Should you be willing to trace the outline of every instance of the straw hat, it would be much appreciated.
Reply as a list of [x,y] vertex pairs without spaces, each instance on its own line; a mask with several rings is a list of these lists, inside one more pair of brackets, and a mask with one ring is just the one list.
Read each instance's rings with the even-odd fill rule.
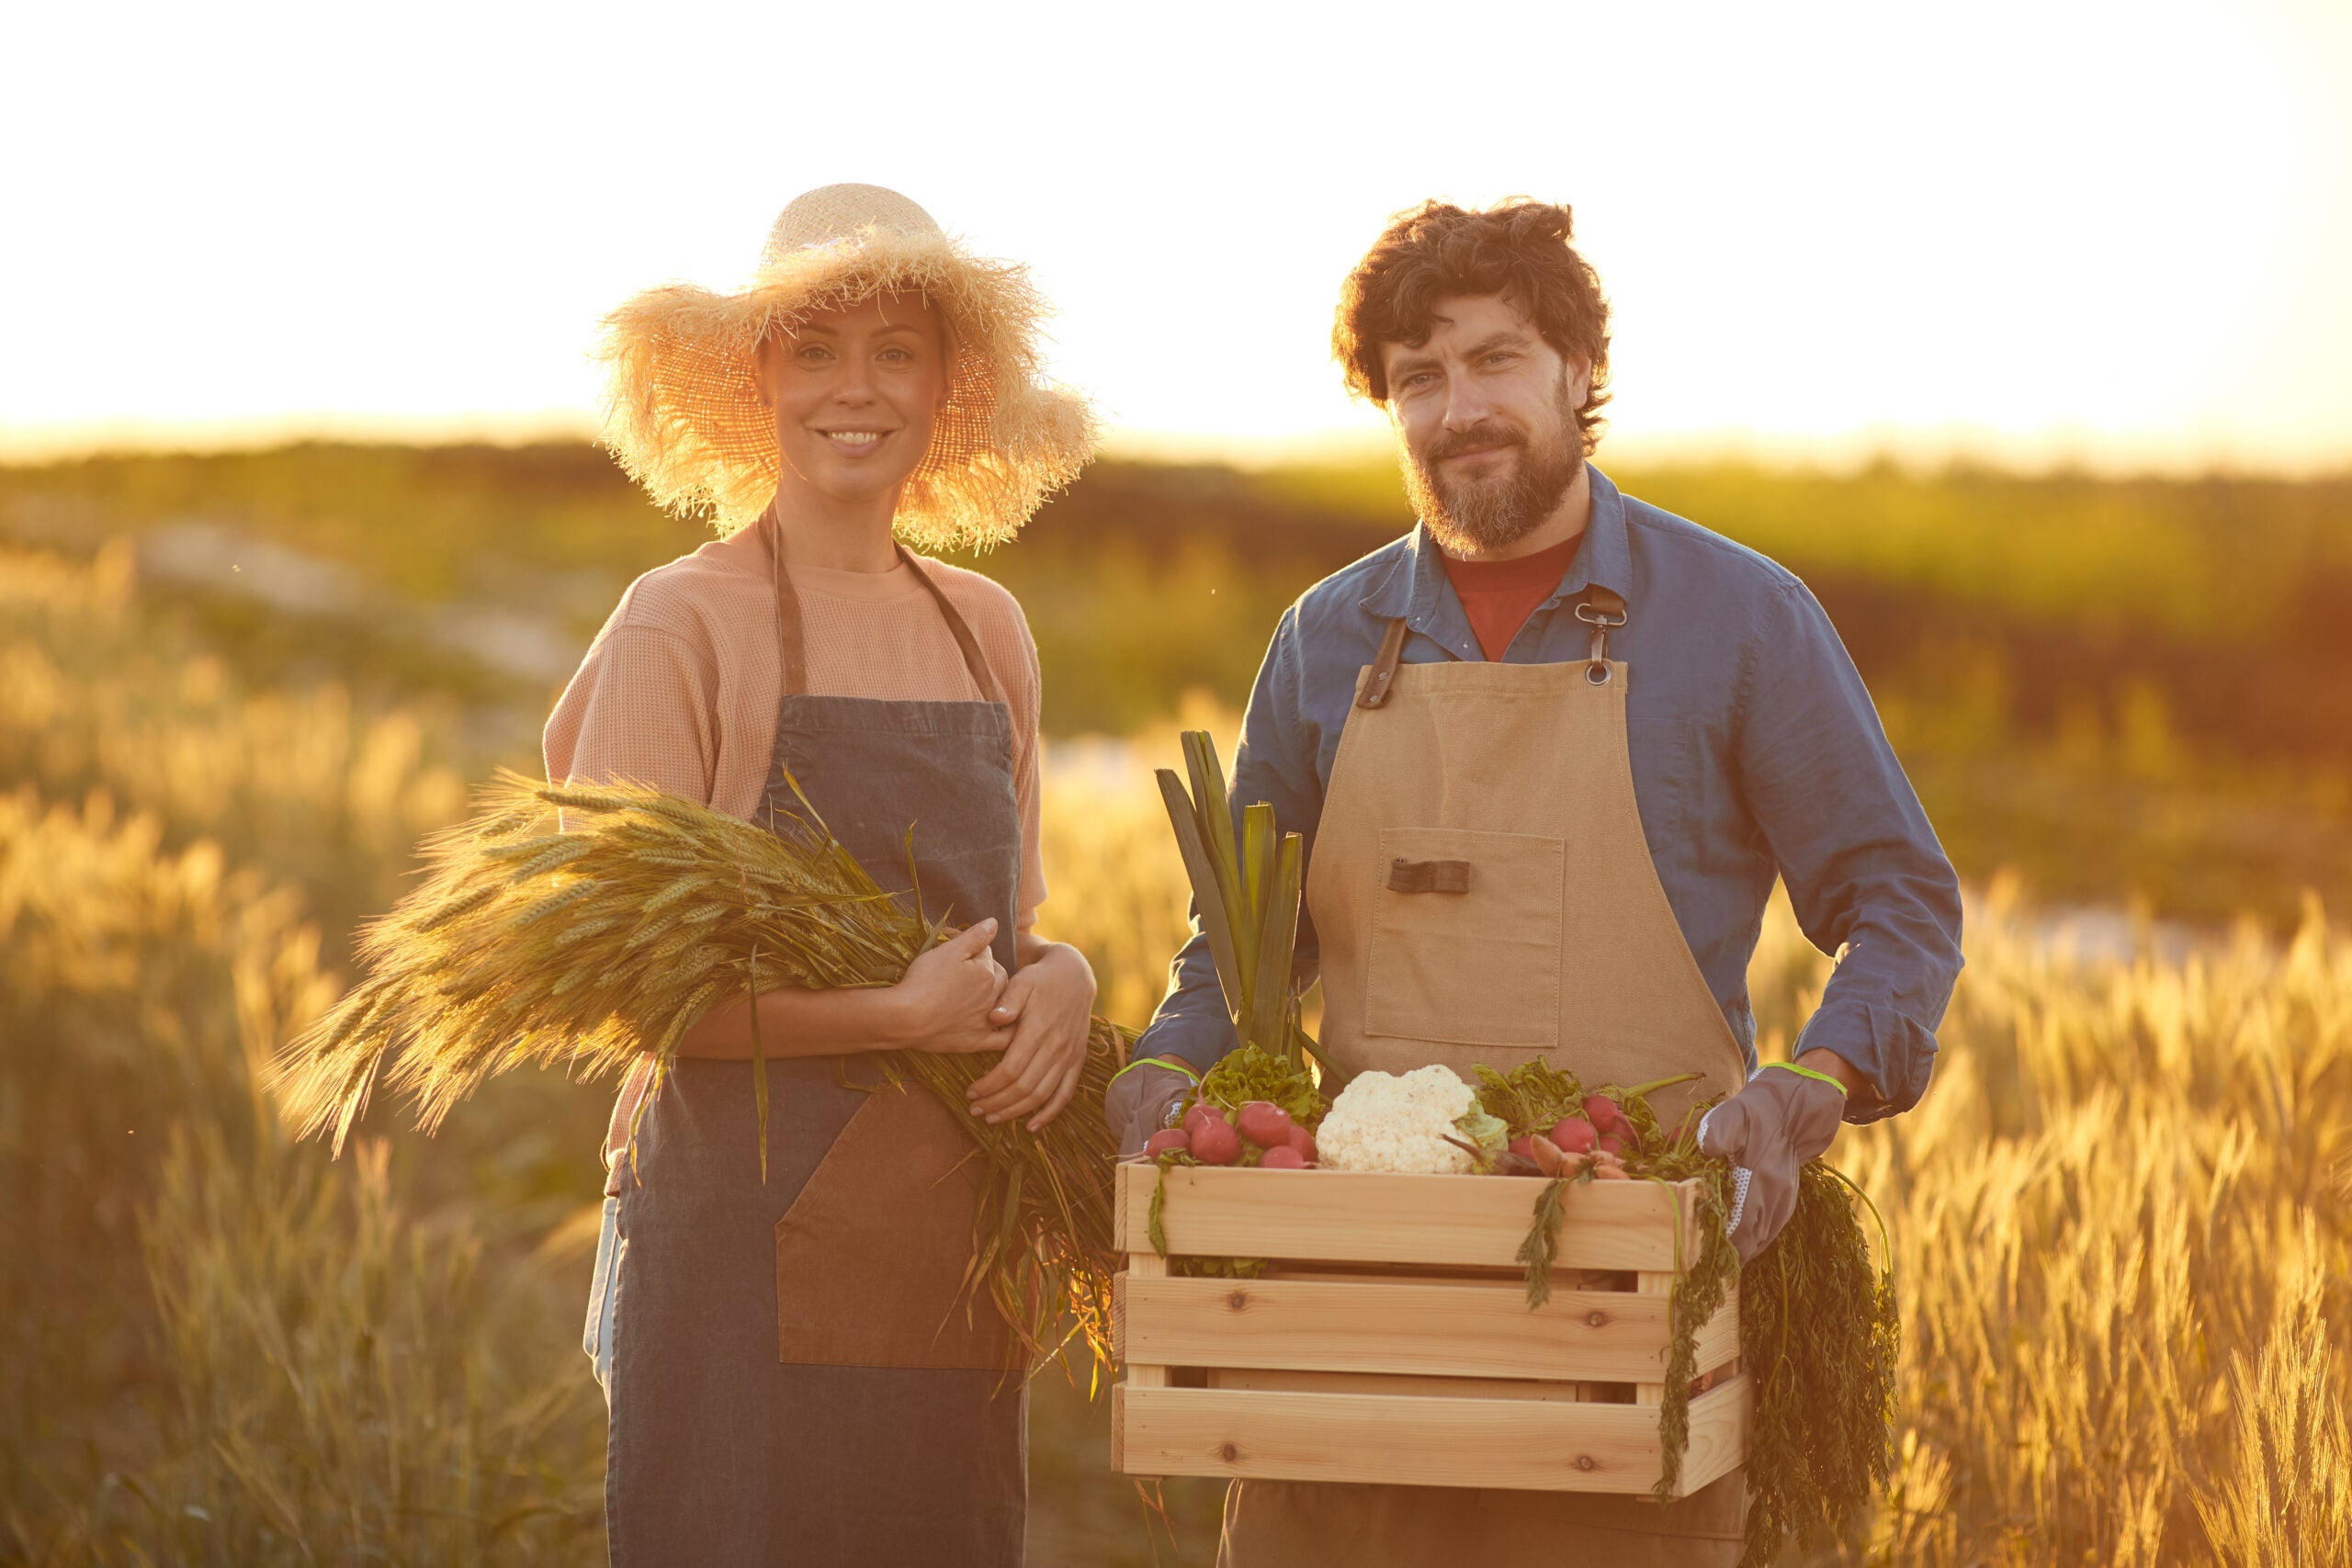
[[661,505],[680,513],[710,511],[722,536],[752,523],[772,501],[781,467],[773,412],[756,396],[753,356],[763,336],[826,308],[854,304],[881,292],[922,291],[947,321],[953,363],[949,400],[897,507],[895,532],[909,544],[930,550],[984,547],[1009,540],[1050,492],[1073,479],[1092,452],[1098,428],[1083,397],[1042,379],[1038,326],[1049,310],[1019,265],[974,258],[913,201],[880,186],[836,184],[799,196],[778,216],[751,283],[731,296],[680,284],[639,293],[605,318],[597,356],[606,367],[605,444]]

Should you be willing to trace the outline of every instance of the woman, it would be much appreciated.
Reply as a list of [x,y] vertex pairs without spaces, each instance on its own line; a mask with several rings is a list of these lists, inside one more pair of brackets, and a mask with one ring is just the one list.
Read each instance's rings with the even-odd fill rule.
[[1077,1086],[1095,985],[1083,957],[1031,929],[1045,890],[1038,851],[1037,659],[1019,605],[994,582],[907,550],[1001,543],[1085,461],[1094,429],[1085,403],[1037,378],[1038,300],[1019,268],[970,258],[912,201],[878,187],[841,185],[801,196],[779,217],[752,285],[732,297],[679,286],[642,293],[607,319],[608,445],[661,503],[714,511],[722,538],[632,584],[561,699],[545,734],[550,779],[636,779],[761,822],[811,809],[876,879],[964,930],[886,990],[766,991],[756,1002],[772,1100],[763,1181],[752,1085],[751,1002],[718,1007],[684,1036],[679,1067],[649,1100],[641,1065],[616,1103],[605,1154],[612,1171],[587,1336],[609,1399],[608,1529],[615,1568],[657,1563],[1018,1563],[1026,1509],[1022,1371],[1004,1324],[965,1286],[981,1165],[956,1118],[925,1093],[888,1089],[869,1052],[1003,1052],[971,1090],[971,1115],[1044,1125]]

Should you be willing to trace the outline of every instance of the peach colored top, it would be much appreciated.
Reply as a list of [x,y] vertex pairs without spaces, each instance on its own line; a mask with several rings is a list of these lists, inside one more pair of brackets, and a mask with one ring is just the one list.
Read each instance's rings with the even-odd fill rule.
[[[596,637],[548,719],[542,740],[548,779],[567,781],[633,781],[696,800],[748,820],[755,818],[769,773],[782,683],[773,591],[766,566],[714,542],[634,581]],[[812,694],[891,700],[982,700],[959,648],[930,592],[904,562],[879,575],[797,565],[789,570],[803,617],[808,689]],[[924,558],[922,564],[966,619],[1011,708],[1016,797],[1023,839],[1016,927],[1029,931],[1046,893],[1040,852],[1038,727],[1041,682],[1037,653],[1017,600],[989,578]],[[608,1166],[623,1151],[647,1075],[648,1058],[628,1075],[616,1099],[605,1148]]]
[[[748,820],[755,817],[769,772],[781,686],[772,588],[763,562],[755,570],[740,551],[716,542],[637,579],[601,630],[551,715],[543,736],[547,775],[550,780],[630,780],[697,800]],[[978,700],[982,697],[933,597],[906,564],[879,574],[797,566],[789,569],[804,620],[808,688],[811,694],[892,700]],[[978,574],[925,558],[922,565],[966,618],[1012,709],[1016,791],[1023,843],[1016,925],[1029,931],[1046,894],[1039,840],[1038,720],[1041,683],[1036,650],[1019,604],[1004,588]]]

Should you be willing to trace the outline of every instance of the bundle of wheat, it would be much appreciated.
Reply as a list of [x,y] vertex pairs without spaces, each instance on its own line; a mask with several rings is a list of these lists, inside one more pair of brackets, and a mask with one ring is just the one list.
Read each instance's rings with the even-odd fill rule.
[[[556,788],[503,773],[475,818],[426,840],[427,882],[366,933],[360,947],[368,976],[280,1056],[272,1086],[303,1136],[332,1130],[338,1149],[379,1080],[411,1096],[428,1132],[488,1077],[522,1066],[561,1066],[583,1078],[625,1067],[650,1053],[656,1092],[685,1031],[721,998],[782,987],[876,987],[895,984],[916,956],[952,932],[879,887],[806,805],[768,829],[682,798],[631,785]],[[976,1225],[973,1272],[1036,1361],[1061,1346],[1071,1324],[1103,1368],[1109,1366],[1111,1280],[1115,1272],[1110,1182],[1115,1146],[1102,1117],[1102,1090],[1126,1056],[1128,1032],[1097,1019],[1080,1085],[1063,1113],[1034,1134],[1014,1120],[990,1125],[968,1115],[965,1091],[998,1057],[909,1052],[883,1058],[888,1075],[924,1086],[953,1110],[989,1159],[992,1178]],[[766,1066],[755,1044],[754,1077],[765,1163]]]

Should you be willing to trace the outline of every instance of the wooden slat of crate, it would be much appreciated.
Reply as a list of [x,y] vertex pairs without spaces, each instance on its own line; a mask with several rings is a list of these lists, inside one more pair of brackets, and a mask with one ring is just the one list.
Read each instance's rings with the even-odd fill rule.
[[[1533,1179],[1396,1175],[1376,1173],[1177,1168],[1167,1170],[1162,1225],[1170,1254],[1510,1268],[1529,1232],[1541,1183]],[[1678,1226],[1685,1251],[1696,1235],[1693,1186],[1632,1181],[1579,1183],[1566,1195],[1555,1266],[1566,1269],[1671,1270],[1677,1267]],[[1149,1251],[1148,1210],[1161,1172],[1151,1165],[1125,1164],[1117,1168],[1117,1247],[1129,1253]]]
[[[1124,1473],[1627,1494],[1647,1492],[1662,1466],[1656,1409],[1638,1405],[1227,1389],[1129,1388],[1114,1389],[1114,1466]],[[1745,1453],[1750,1419],[1752,1379],[1741,1374],[1690,1403],[1690,1437],[1679,1495],[1688,1495],[1731,1470]]]
[[[1281,1369],[1205,1369],[1203,1386],[1215,1389],[1398,1394],[1428,1396],[1633,1404],[1632,1384],[1587,1382],[1416,1376],[1398,1377],[1372,1373],[1299,1371]],[[1713,1375],[1708,1387],[1721,1385],[1740,1370],[1736,1357],[1708,1370]]]
[[[1158,1365],[1269,1368],[1447,1376],[1655,1382],[1662,1377],[1668,1338],[1668,1297],[1663,1294],[1556,1290],[1544,1306],[1531,1311],[1521,1288],[1483,1283],[1354,1283],[1301,1280],[1224,1280],[1121,1276],[1116,1284],[1118,1350],[1124,1359]],[[1736,1353],[1736,1303],[1728,1301],[1699,1335],[1699,1367],[1714,1366]]]
[[1589,1399],[1585,1382],[1450,1377],[1396,1377],[1373,1373],[1300,1371],[1282,1369],[1215,1369],[1204,1371],[1205,1386],[1212,1389],[1410,1395],[1419,1397],[1506,1399],[1569,1402]]

